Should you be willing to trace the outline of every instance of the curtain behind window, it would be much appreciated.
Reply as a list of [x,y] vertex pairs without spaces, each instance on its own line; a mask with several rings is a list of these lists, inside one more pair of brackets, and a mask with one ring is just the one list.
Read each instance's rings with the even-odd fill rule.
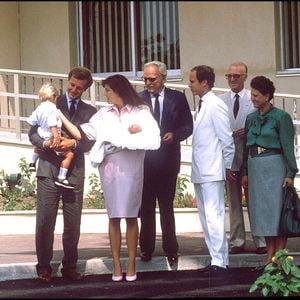
[[281,38],[282,46],[282,68],[287,69],[300,68],[300,2],[296,1],[288,1],[282,2],[281,11],[282,21],[281,19],[282,34]]
[[91,69],[93,73],[126,72],[134,72],[141,71],[144,63],[153,60],[159,60],[167,64],[168,69],[180,69],[178,22],[178,17],[177,2],[168,2],[160,1],[156,2],[148,1],[139,1],[135,2],[125,1],[110,1],[106,2],[100,1],[98,2],[82,2],[82,29],[83,55],[84,65]]

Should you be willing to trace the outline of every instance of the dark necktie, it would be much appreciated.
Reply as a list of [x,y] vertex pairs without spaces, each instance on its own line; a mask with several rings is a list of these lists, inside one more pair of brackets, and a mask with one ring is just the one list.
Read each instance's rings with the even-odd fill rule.
[[195,121],[196,119],[196,118],[200,111],[202,104],[203,101],[200,97],[198,104],[198,109],[195,114],[194,117]]
[[159,97],[159,94],[154,94],[155,98],[155,104],[154,113],[154,117],[156,120],[159,125],[160,123],[160,114],[159,99],[158,101]]
[[239,107],[239,96],[237,93],[235,96],[236,99],[235,99],[233,111],[235,119],[236,119],[237,113],[238,115]]
[[198,112],[199,114],[202,104],[203,100],[201,98],[199,99],[198,108]]
[[74,114],[76,109],[75,108],[75,101],[72,100],[71,103],[69,111],[69,112],[70,117],[71,119]]

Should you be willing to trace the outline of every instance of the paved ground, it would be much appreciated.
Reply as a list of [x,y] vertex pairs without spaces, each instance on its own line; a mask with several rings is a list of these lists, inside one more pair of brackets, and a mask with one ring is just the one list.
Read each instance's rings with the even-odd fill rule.
[[68,282],[61,278],[55,278],[51,284],[43,284],[34,279],[23,279],[11,281],[0,282],[0,299],[18,299],[22,298],[37,299],[47,298],[60,299],[82,298],[105,299],[122,298],[131,299],[160,298],[164,299],[171,298],[207,298],[224,297],[228,298],[239,297],[257,297],[261,296],[260,290],[249,294],[249,288],[259,275],[258,271],[253,271],[249,268],[229,268],[225,276],[219,277],[211,277],[201,274],[197,270],[183,271],[167,271],[145,272],[138,274],[138,280],[134,282],[112,282],[111,275],[106,274],[100,275],[88,275],[80,282]]
[[[202,233],[178,233],[179,253],[179,260],[177,265],[170,267],[167,261],[161,246],[161,235],[157,235],[156,249],[152,261],[146,263],[137,258],[137,271],[142,272],[184,270],[196,270],[208,264],[210,260]],[[35,268],[36,260],[34,238],[34,234],[30,235],[0,235],[0,281],[29,278],[36,278]],[[111,274],[112,270],[112,263],[109,242],[107,234],[93,233],[95,234],[82,234],[80,239],[78,269],[83,275],[88,275]],[[229,256],[229,268],[252,267],[259,265],[265,255],[257,255],[251,239],[250,234],[248,235],[244,254],[234,255]],[[60,277],[60,263],[63,254],[62,250],[61,235],[56,233],[54,244],[53,269],[53,275]],[[290,238],[287,247],[292,254],[296,254],[295,259],[296,263],[300,265],[299,248],[300,250],[300,238]],[[125,240],[123,237],[123,243],[121,252],[124,269],[126,271],[126,254]]]

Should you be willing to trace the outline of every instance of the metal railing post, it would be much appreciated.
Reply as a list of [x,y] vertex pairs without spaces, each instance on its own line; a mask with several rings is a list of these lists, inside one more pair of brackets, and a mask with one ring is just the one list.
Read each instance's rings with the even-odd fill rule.
[[93,81],[93,83],[90,87],[90,95],[91,105],[95,106],[96,108],[96,88],[95,81]]
[[[13,138],[16,142],[22,142],[22,137],[27,129],[26,124],[22,124],[26,119],[35,106],[31,103],[33,99],[38,99],[36,92],[37,86],[46,79],[57,84],[61,94],[64,92],[64,80],[67,80],[68,74],[49,73],[6,69],[0,69],[0,75],[6,77],[6,84],[0,86],[0,125],[6,124],[0,128],[3,135],[4,140]],[[299,130],[300,126],[300,119],[298,119],[298,112],[300,100],[300,94],[296,95],[290,94],[275,93],[273,105],[288,111],[292,116],[294,124],[296,128],[295,140],[295,144],[297,159],[300,163],[300,145],[298,145],[300,138]],[[105,77],[93,77],[93,83],[88,91],[85,100],[92,105],[99,108],[107,104],[106,100],[102,99],[101,82]],[[166,82],[167,87],[183,91],[187,97],[193,114],[195,108],[195,98],[190,92],[188,85],[171,82]],[[143,90],[144,82],[140,80],[130,80],[131,83],[138,92]],[[214,87],[213,90],[218,95],[229,90],[228,88],[220,88]],[[190,138],[181,144],[191,146]],[[20,79],[24,77],[23,87]],[[32,81],[26,79],[32,77]],[[32,82],[32,86],[26,87]]]
[[21,140],[21,133],[20,114],[20,103],[19,98],[20,100],[19,94],[20,96],[19,83],[19,74],[14,73],[14,95],[15,113],[15,119],[16,125],[15,123],[16,129],[16,138],[19,140]]

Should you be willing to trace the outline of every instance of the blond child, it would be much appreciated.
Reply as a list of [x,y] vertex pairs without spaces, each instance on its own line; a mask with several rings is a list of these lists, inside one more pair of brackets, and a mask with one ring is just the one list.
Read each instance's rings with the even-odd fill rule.
[[[41,101],[40,105],[35,109],[27,121],[31,126],[38,126],[37,132],[41,138],[45,139],[44,146],[55,149],[60,143],[61,138],[61,134],[62,120],[61,122],[59,111],[56,107],[56,101],[59,95],[58,90],[54,86],[49,83],[45,83],[40,89],[38,94]],[[74,155],[73,151],[61,152],[57,152],[57,150],[55,154],[65,156],[61,163],[58,176],[56,180],[55,179],[55,184],[70,189],[74,189],[74,186],[70,184],[66,177],[67,177],[67,173]],[[36,162],[39,156],[40,149],[34,146],[34,152],[32,155],[32,160],[29,165],[29,171],[36,171]]]

